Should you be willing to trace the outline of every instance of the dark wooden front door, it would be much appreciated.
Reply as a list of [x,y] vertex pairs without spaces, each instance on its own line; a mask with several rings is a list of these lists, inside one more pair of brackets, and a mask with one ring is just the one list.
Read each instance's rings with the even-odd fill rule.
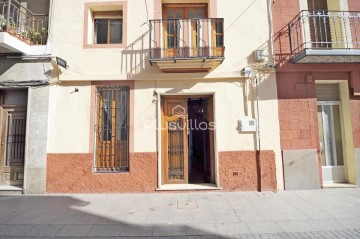
[[0,164],[0,186],[23,186],[24,170],[25,146],[26,124],[26,109],[8,108],[0,107],[0,112],[1,120],[0,125],[1,131]]

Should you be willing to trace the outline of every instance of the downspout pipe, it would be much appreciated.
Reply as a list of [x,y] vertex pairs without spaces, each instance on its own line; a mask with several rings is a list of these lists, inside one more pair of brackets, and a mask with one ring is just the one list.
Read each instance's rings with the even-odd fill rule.
[[262,192],[262,176],[261,157],[261,143],[260,124],[260,119],[259,100],[259,79],[258,74],[257,72],[255,76],[256,94],[256,99],[257,117],[257,142],[256,159],[258,178],[258,191]]
[[274,42],[273,21],[272,8],[272,4],[275,3],[275,0],[268,0],[268,4],[267,8],[268,12],[268,16],[269,34],[269,41],[268,48],[269,58],[268,60],[270,65],[275,65],[274,48]]

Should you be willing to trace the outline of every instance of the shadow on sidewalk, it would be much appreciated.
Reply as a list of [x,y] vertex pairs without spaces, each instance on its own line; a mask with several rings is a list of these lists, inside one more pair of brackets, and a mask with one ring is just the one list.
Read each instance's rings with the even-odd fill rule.
[[[105,237],[116,237],[120,236],[135,237],[185,237],[202,236],[218,238],[222,238],[218,233],[215,226],[207,228],[201,229],[182,224],[158,223],[152,223],[145,215],[153,215],[156,208],[148,207],[151,202],[151,196],[146,206],[137,208],[131,207],[124,207],[124,203],[132,203],[120,195],[116,195],[109,198],[109,202],[105,201],[101,202],[89,202],[79,199],[75,196],[0,196],[0,237],[8,237],[12,236],[25,237],[82,236]],[[108,197],[91,195],[93,201],[95,199],[103,200]],[[171,207],[169,211],[178,210],[175,205],[166,205]],[[136,223],[136,213],[141,215]],[[132,218],[130,224],[128,218]],[[159,201],[155,202],[159,205]]]

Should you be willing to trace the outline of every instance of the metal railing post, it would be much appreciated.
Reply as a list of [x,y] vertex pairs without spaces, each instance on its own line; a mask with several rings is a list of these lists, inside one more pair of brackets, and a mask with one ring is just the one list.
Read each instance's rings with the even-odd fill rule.
[[10,19],[11,5],[11,0],[8,0],[7,5],[7,29],[6,27],[7,31],[8,31],[10,27]]
[[152,59],[152,49],[151,45],[153,44],[151,44],[152,38],[152,28],[153,30],[152,26],[152,22],[150,20],[149,22],[149,32],[150,30],[149,39],[149,59]]
[[291,54],[293,54],[292,38],[292,30],[291,23],[289,23],[288,26],[289,31],[288,32],[289,36],[290,50]]

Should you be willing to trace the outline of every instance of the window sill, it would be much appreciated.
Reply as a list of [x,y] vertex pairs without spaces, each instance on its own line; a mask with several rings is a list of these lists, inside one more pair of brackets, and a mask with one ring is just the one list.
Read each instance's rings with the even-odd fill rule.
[[113,170],[115,171],[102,171],[94,169],[93,168],[93,173],[96,174],[125,174],[129,173],[129,170],[117,171]]
[[87,48],[88,49],[93,48],[97,49],[112,48],[125,48],[126,46],[125,42],[120,44],[87,44],[83,46],[83,48]]

